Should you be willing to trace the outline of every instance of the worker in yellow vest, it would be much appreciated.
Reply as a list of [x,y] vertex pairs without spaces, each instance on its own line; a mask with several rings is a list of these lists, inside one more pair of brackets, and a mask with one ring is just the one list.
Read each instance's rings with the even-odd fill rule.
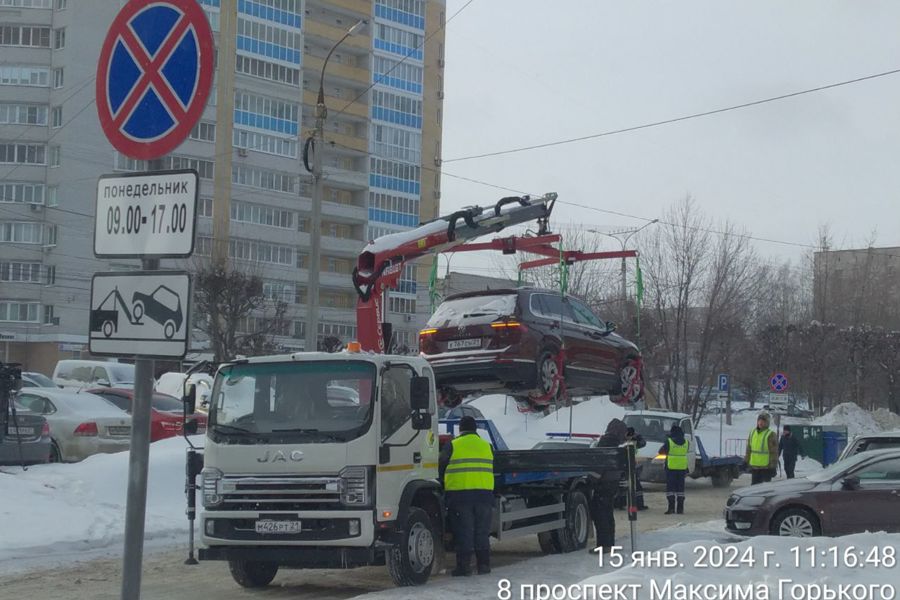
[[478,436],[476,419],[466,415],[459,422],[459,435],[442,449],[439,462],[439,473],[444,486],[446,503],[449,512],[456,553],[456,567],[450,574],[454,576],[471,576],[471,558],[474,551],[479,575],[490,573],[490,533],[494,500],[493,452],[490,444]]
[[685,489],[685,481],[689,466],[688,456],[689,444],[681,427],[673,423],[666,441],[660,448],[659,454],[666,456],[665,468],[666,472],[666,495],[668,506],[667,511],[663,514],[680,514],[684,513]]
[[752,485],[771,481],[776,471],[778,456],[778,442],[776,433],[769,428],[770,416],[766,411],[758,414],[757,427],[752,430],[748,437],[745,456],[745,462],[749,465],[752,477],[751,481]]

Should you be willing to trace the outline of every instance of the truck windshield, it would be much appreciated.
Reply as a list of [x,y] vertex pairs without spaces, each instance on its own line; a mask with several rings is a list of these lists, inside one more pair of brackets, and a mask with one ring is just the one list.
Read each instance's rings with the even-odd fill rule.
[[681,419],[666,416],[646,414],[647,415],[626,415],[623,420],[627,426],[634,428],[636,433],[642,435],[646,441],[664,443],[666,440],[672,425],[680,425]]
[[209,415],[209,431],[212,438],[243,443],[254,440],[275,443],[296,443],[339,442],[352,440],[366,432],[371,425],[375,375],[375,365],[362,361],[319,361],[239,364],[223,368],[215,380],[212,404]]

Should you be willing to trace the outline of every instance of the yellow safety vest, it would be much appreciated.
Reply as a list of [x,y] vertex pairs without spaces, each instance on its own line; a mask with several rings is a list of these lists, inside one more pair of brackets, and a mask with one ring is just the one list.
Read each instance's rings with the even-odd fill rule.
[[687,439],[681,444],[676,444],[671,438],[667,438],[668,448],[666,464],[668,470],[688,470],[688,451],[689,443]]
[[761,431],[755,427],[750,436],[750,466],[760,468],[769,467],[769,460],[770,456],[768,448],[768,440],[773,431],[769,429]]
[[446,491],[479,490],[494,490],[493,453],[490,444],[476,434],[472,433],[459,436],[452,440],[452,454],[444,475],[444,487]]

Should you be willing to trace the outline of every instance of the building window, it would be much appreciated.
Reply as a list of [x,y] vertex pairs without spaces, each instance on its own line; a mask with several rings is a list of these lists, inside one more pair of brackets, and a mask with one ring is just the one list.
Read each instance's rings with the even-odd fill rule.
[[0,124],[19,125],[47,125],[47,107],[40,105],[9,103],[0,103]]
[[49,225],[47,228],[47,246],[57,246],[58,230],[58,225]]
[[51,186],[47,188],[47,207],[57,207],[59,203],[58,200],[58,186]]
[[66,29],[64,28],[54,29],[54,49],[58,49],[57,50],[65,48]]
[[62,88],[64,85],[64,68],[57,68],[53,70],[53,87],[56,89]]
[[212,198],[200,198],[198,204],[198,216],[205,217],[213,217],[213,203]]
[[43,324],[48,325],[53,325],[57,324],[56,320],[54,316],[54,305],[45,305],[43,308]]
[[[67,0],[56,0],[56,9],[59,10],[65,10],[67,7]],[[46,0],[48,4],[49,4],[49,0]]]
[[61,160],[61,147],[58,145],[54,145],[50,147],[50,167],[59,167]]
[[241,129],[235,128],[233,132],[233,145],[238,148],[246,149],[292,158],[297,158],[298,141],[294,138],[280,137],[252,131],[246,131]]
[[4,25],[0,27],[0,46],[29,47],[50,48],[50,28],[46,27],[22,25]]
[[55,284],[56,280],[56,266],[47,266],[45,274],[44,284],[49,286]]
[[36,283],[41,283],[41,262],[0,262],[0,281],[5,282]]
[[215,142],[216,124],[212,122],[202,121],[195,125],[190,134],[190,139],[195,140],[209,142]]
[[0,7],[29,8],[51,8],[51,0],[0,0]]
[[296,175],[258,168],[236,165],[232,166],[232,179],[233,183],[261,189],[279,192],[294,193],[296,186]]
[[293,228],[293,212],[266,206],[235,201],[231,202],[231,219],[235,221],[267,226],[289,229]]
[[46,146],[39,144],[24,144],[0,143],[0,163],[15,164],[21,164],[46,165]]
[[45,188],[44,184],[27,182],[4,182],[0,184],[0,202],[12,203],[35,204],[44,204]]
[[41,223],[33,222],[0,222],[0,242],[7,243],[38,244],[42,244],[43,227]]
[[8,301],[0,300],[0,321],[13,322],[38,322],[39,316],[40,303],[36,302],[18,301]]
[[236,71],[248,75],[259,78],[286,84],[292,86],[299,87],[300,77],[300,70],[266,61],[257,58],[253,58],[239,54],[236,63]]
[[49,69],[44,68],[21,66],[0,66],[0,85],[19,85],[24,86],[47,87],[49,84]]
[[51,109],[51,128],[58,128],[62,126],[62,107],[58,106]]

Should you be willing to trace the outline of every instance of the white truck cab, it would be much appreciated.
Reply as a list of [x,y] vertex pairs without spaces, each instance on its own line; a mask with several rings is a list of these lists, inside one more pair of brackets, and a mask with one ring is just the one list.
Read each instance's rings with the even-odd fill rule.
[[665,443],[672,425],[679,425],[684,432],[685,438],[689,443],[688,456],[689,473],[694,473],[697,457],[697,446],[693,431],[692,419],[687,414],[658,409],[626,412],[623,420],[629,427],[633,427],[638,434],[642,435],[646,442],[646,446],[637,452],[637,463],[643,465],[641,480],[645,482],[656,483],[665,483],[665,459],[657,455],[661,445]]
[[[439,543],[442,519],[438,478],[438,440],[431,422],[436,410],[434,375],[424,358],[344,352],[340,353],[300,353],[238,360],[220,367],[211,393],[208,431],[202,475],[201,559],[229,561],[233,576],[242,586],[253,587],[269,584],[280,566],[315,567],[342,567],[388,563],[395,580],[408,585],[428,579],[434,556],[434,544]],[[398,527],[409,533],[401,545],[394,537]]]

